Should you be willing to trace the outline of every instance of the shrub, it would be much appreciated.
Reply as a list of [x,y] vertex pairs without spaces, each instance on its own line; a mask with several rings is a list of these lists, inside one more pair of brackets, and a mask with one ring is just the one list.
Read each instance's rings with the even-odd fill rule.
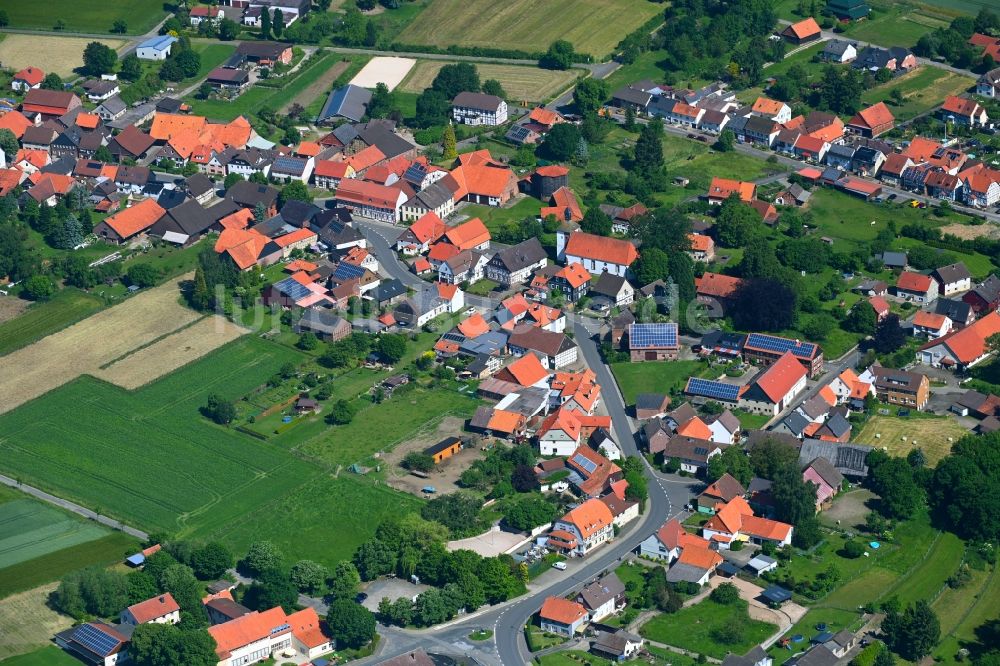
[[710,598],[717,603],[725,605],[730,605],[736,603],[739,599],[739,590],[733,583],[722,583],[712,591]]
[[852,559],[856,559],[860,557],[864,554],[865,550],[864,546],[859,542],[851,540],[845,543],[841,553],[845,558]]

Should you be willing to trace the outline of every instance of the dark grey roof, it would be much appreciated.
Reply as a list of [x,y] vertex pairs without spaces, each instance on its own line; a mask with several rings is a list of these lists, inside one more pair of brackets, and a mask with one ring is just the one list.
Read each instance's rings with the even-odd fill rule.
[[857,57],[852,66],[858,69],[879,69],[884,68],[893,57],[889,50],[871,46],[863,49],[859,52]]
[[841,437],[851,429],[851,425],[847,419],[840,413],[838,412],[831,415],[824,425],[824,427],[828,428],[835,437]]
[[744,132],[752,132],[758,134],[769,134],[773,133],[777,125],[772,119],[758,116],[752,116],[747,122],[744,127]]
[[667,571],[666,577],[668,582],[690,582],[699,583],[704,576],[707,570],[693,565],[677,562]]
[[628,643],[641,643],[643,639],[640,637],[622,630],[619,630],[613,633],[600,631],[591,646],[591,650],[596,650],[605,654],[609,654],[617,656],[624,656]]
[[236,51],[237,54],[256,59],[268,59],[273,60],[279,58],[281,53],[292,46],[291,44],[271,41],[246,41],[239,44]]
[[226,192],[226,198],[251,208],[255,206],[258,202],[262,203],[267,207],[275,203],[279,192],[273,187],[244,180],[234,183]]
[[407,287],[398,279],[391,279],[393,280],[383,281],[368,293],[374,301],[378,303],[382,303],[407,293]]
[[862,477],[867,476],[868,468],[866,457],[873,447],[856,444],[842,444],[812,439],[807,439],[802,443],[799,453],[799,462],[803,466],[813,461],[818,457],[826,458],[840,473],[847,476]]
[[156,102],[155,109],[156,111],[166,113],[178,113],[183,103],[179,98],[164,97]]
[[626,278],[607,272],[603,272],[596,281],[592,282],[589,291],[596,294],[606,296],[612,298],[616,298],[624,286],[627,282]]
[[167,211],[178,206],[188,200],[188,198],[184,191],[177,189],[163,189],[157,198],[157,203]]
[[907,264],[907,254],[904,252],[887,251],[882,253],[881,260],[884,265],[890,267],[905,267]]
[[368,146],[376,145],[388,160],[412,150],[415,146],[392,131],[383,125],[368,125],[357,133]]
[[418,207],[430,211],[434,211],[452,199],[453,195],[451,191],[439,181],[430,185],[419,192],[403,205],[410,207]]
[[[160,220],[156,226],[164,224],[167,230],[176,230],[191,236],[203,233],[217,221],[214,215],[195,200],[190,199],[180,205],[170,209],[165,217]],[[157,231],[154,225],[153,234]]]
[[992,303],[1000,298],[1000,279],[995,274],[990,276],[985,280],[974,287],[971,291],[988,303]]
[[794,411],[781,421],[781,425],[794,435],[799,436],[803,433],[804,429],[809,425],[810,421],[798,411]]
[[472,92],[460,92],[452,102],[452,107],[458,107],[469,108],[482,111],[496,112],[503,102],[501,98],[496,96],[482,93]]
[[826,46],[824,47],[823,52],[828,54],[841,56],[846,52],[849,47],[853,46],[852,43],[844,40],[834,39],[827,42]]
[[858,148],[853,157],[854,162],[866,164],[875,164],[878,160],[882,152],[872,147],[866,146]]
[[215,185],[206,175],[199,173],[191,176],[185,179],[185,184],[188,190],[193,196],[197,197],[210,191],[214,191]]
[[41,173],[53,173],[65,175],[70,175],[75,168],[76,160],[70,155],[66,155],[41,168]]
[[667,399],[667,395],[656,393],[641,393],[636,396],[635,406],[637,410],[659,409],[662,408]]
[[792,666],[835,666],[839,659],[829,649],[822,645],[816,645],[802,656],[791,659],[788,663]]
[[311,203],[295,200],[288,200],[280,210],[280,214],[283,220],[287,223],[302,228],[310,227],[313,219],[323,210]]
[[271,169],[272,174],[277,173],[290,175],[298,177],[303,175],[309,163],[309,159],[290,156],[282,156],[275,159]]
[[585,606],[593,610],[605,604],[608,600],[616,598],[625,593],[625,586],[613,572],[607,575],[585,587],[579,594],[582,599]]
[[971,279],[971,274],[962,261],[957,263],[940,267],[932,271],[931,275],[944,284],[948,284],[958,282],[962,280]]
[[329,311],[310,308],[304,311],[303,315],[296,324],[298,330],[305,329],[330,334],[335,333],[345,326],[349,326],[346,320]]
[[319,116],[318,120],[322,122],[334,117],[341,117],[360,122],[372,97],[372,91],[352,84],[349,84],[331,92]]
[[343,244],[356,243],[364,238],[362,234],[355,228],[338,221],[332,221],[327,224],[318,230],[318,239],[332,248]]
[[344,145],[348,144],[359,136],[358,128],[354,125],[348,124],[343,124],[333,129],[331,133]]
[[953,321],[962,324],[968,321],[971,310],[971,305],[961,300],[944,298],[939,298],[935,301],[934,308],[934,313],[947,316]]
[[505,332],[497,330],[488,332],[478,336],[471,340],[464,341],[460,346],[460,352],[464,354],[474,356],[495,354],[503,350],[507,346],[508,336]]
[[117,115],[123,112],[127,109],[127,106],[118,95],[116,95],[103,101],[98,105],[98,109],[102,108],[112,115]]
[[612,93],[612,99],[622,101],[642,107],[646,107],[654,97],[651,94],[642,90],[627,86],[617,90]]
[[546,259],[547,255],[538,238],[533,237],[504,249],[496,253],[489,263],[495,266],[501,266],[510,272],[516,272]]
[[836,156],[847,159],[852,159],[856,151],[855,147],[851,145],[839,144],[834,144],[828,151],[828,155]]

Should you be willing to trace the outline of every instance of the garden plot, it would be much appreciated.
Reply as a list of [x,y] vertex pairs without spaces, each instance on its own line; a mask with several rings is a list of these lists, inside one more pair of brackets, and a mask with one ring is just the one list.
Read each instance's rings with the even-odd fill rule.
[[34,66],[46,72],[53,72],[65,77],[73,74],[73,70],[83,65],[83,53],[87,44],[93,41],[98,41],[116,50],[126,43],[122,40],[108,39],[99,39],[19,34],[6,34],[0,45],[0,62],[6,68],[17,70],[29,66]]
[[390,91],[401,83],[416,63],[416,60],[410,58],[388,57],[375,57],[365,65],[363,69],[349,82],[354,85],[366,88],[374,89],[378,83],[384,83]]

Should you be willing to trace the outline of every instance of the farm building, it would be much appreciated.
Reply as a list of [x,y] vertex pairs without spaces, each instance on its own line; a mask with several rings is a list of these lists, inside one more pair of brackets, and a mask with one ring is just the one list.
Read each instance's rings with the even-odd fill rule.
[[170,35],[161,35],[146,40],[140,43],[136,49],[136,54],[138,58],[148,60],[165,60],[171,54],[172,45],[178,41],[177,38]]
[[460,452],[462,448],[462,441],[456,437],[449,437],[442,440],[436,444],[424,450],[424,453],[433,457],[435,464],[439,464],[444,461]]

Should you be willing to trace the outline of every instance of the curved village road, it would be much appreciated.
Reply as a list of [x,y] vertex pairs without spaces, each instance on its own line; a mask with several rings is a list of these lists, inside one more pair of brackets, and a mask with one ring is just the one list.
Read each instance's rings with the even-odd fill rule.
[[144,541],[148,540],[148,533],[129,526],[117,520],[104,516],[70,501],[57,497],[39,489],[22,483],[11,477],[0,475],[0,484],[9,486],[48,503],[127,534]]

